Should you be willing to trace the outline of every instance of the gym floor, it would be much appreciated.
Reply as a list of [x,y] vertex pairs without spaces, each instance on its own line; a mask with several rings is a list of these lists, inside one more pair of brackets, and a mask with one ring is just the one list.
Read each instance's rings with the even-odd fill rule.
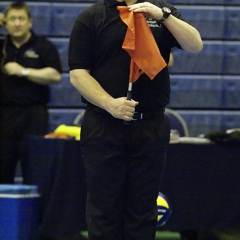
[[[212,230],[206,230],[201,232],[191,231],[178,232],[164,231],[157,231],[155,240],[240,240],[240,229],[233,229],[219,230],[216,229]],[[51,239],[37,239],[40,240],[87,240],[88,238],[88,232],[86,231],[82,231],[84,232],[81,232],[75,236],[63,238]]]

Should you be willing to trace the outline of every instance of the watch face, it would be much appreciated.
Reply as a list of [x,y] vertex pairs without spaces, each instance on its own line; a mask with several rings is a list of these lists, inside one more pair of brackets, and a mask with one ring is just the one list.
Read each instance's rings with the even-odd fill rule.
[[171,12],[171,10],[169,8],[165,7],[164,7],[161,9],[165,12],[170,14]]

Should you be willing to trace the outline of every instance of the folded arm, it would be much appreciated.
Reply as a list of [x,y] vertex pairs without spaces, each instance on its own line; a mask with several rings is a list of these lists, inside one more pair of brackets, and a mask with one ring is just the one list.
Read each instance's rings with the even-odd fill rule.
[[37,83],[37,84],[46,85],[57,83],[61,81],[61,74],[55,69],[51,67],[42,68],[42,69],[25,68],[19,64],[15,62],[10,62],[6,64],[5,63],[4,69],[6,74],[11,75],[15,75],[19,77],[25,77],[30,81]]

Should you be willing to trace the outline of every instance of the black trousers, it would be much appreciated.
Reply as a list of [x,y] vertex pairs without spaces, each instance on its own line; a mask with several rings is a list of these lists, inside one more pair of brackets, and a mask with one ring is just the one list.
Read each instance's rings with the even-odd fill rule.
[[24,159],[20,159],[20,153],[23,146],[25,137],[29,135],[45,135],[48,131],[48,117],[47,106],[42,105],[32,106],[1,106],[1,141],[1,147],[0,151],[1,161],[0,183],[6,183],[10,184],[14,182],[14,179],[17,163],[19,159],[21,162],[23,177],[25,172],[24,169]]
[[168,118],[163,114],[157,117],[134,121],[131,121],[129,125],[124,125],[122,120],[116,119],[107,113],[104,113],[87,110],[82,124],[81,135],[82,156],[86,173],[88,193],[87,200],[87,222],[89,234],[89,240],[155,240],[157,213],[156,201],[158,194],[166,157],[170,133],[170,128]]

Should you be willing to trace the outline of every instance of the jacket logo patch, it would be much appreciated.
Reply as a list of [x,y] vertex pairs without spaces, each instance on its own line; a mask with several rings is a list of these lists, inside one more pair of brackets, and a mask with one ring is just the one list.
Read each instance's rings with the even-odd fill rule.
[[34,50],[30,49],[28,50],[24,53],[24,57],[29,58],[36,58],[34,59],[39,58],[39,56]]
[[150,18],[146,18],[146,20],[150,28],[159,28],[160,27],[158,23],[155,19]]

